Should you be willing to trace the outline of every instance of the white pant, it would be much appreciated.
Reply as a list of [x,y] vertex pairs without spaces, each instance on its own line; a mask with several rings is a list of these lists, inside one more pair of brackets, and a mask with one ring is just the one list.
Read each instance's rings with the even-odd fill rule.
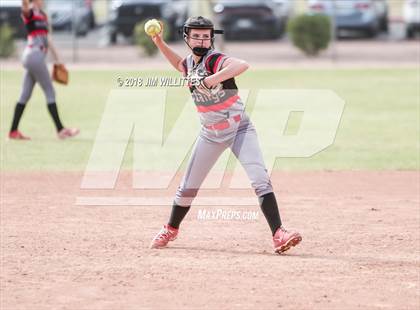
[[32,94],[33,89],[37,81],[39,83],[44,93],[47,103],[55,103],[56,99],[55,97],[55,93],[49,71],[45,62],[46,53],[42,51],[37,47],[29,48],[27,46],[23,54],[23,64],[26,70],[24,76],[21,94],[18,102],[22,104],[26,104],[29,100]]
[[258,197],[274,191],[273,190],[264,162],[260,148],[256,131],[248,116],[243,112],[242,119],[239,123],[233,124],[227,129],[219,131],[210,130],[205,128],[202,129],[193,149],[186,172],[178,189],[175,196],[175,203],[181,206],[190,206],[198,192],[205,178],[222,153],[229,147],[235,155],[245,170]]

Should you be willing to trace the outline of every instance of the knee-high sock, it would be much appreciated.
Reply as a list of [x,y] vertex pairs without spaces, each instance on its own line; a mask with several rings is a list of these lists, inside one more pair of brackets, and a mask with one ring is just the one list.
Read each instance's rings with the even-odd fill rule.
[[62,124],[58,113],[57,106],[55,102],[53,102],[47,104],[49,112],[53,120],[56,127],[57,131],[59,131],[63,129],[63,125]]
[[23,113],[26,106],[26,104],[18,102],[15,107],[13,119],[11,128],[10,132],[18,130],[19,123]]
[[281,227],[281,221],[277,203],[275,196],[273,192],[272,192],[259,197],[259,201],[261,209],[270,227],[273,236],[279,227]]
[[190,208],[190,206],[184,207],[185,206],[181,206],[177,205],[174,201],[172,208],[172,210],[169,222],[167,223],[171,226],[178,229],[181,223],[185,216],[188,212]]

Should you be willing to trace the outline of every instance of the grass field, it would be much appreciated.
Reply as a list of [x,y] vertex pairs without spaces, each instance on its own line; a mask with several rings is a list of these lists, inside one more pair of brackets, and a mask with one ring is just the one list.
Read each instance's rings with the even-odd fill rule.
[[[311,70],[251,71],[243,75],[238,81],[239,87],[253,90],[248,105],[252,109],[252,101],[258,88],[309,89],[332,89],[347,102],[334,145],[310,158],[282,158],[277,160],[276,168],[282,170],[341,170],[346,169],[369,170],[414,170],[419,168],[419,73],[414,69],[398,69],[358,70]],[[143,72],[83,71],[73,71],[69,87],[56,86],[57,99],[64,123],[68,126],[78,126],[81,130],[81,135],[74,140],[60,141],[56,139],[54,129],[46,108],[42,91],[37,87],[24,115],[20,129],[25,133],[31,136],[33,140],[28,142],[10,141],[6,139],[15,102],[19,94],[23,71],[2,71],[0,91],[1,95],[1,134],[2,170],[37,170],[76,171],[84,170],[89,157],[108,94],[111,89],[117,88],[116,78],[138,76],[174,76],[174,73],[149,71]],[[173,123],[188,96],[187,90],[177,90],[173,97],[178,99],[168,105],[167,129]],[[131,147],[129,145],[125,167],[130,167],[130,157]]]

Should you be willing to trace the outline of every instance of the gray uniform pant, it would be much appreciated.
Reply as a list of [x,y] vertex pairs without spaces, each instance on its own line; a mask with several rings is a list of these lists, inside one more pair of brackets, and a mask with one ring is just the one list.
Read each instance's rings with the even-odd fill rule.
[[260,148],[256,131],[248,116],[243,112],[242,119],[239,123],[233,124],[226,130],[216,131],[205,128],[202,129],[193,149],[187,168],[186,172],[176,193],[175,198],[175,204],[182,206],[187,206],[191,205],[198,192],[205,178],[220,156],[227,148],[230,148],[245,170],[253,188],[258,197],[274,191],[273,190],[264,162]]
[[31,48],[27,47],[23,54],[23,64],[26,70],[24,76],[21,94],[18,102],[21,104],[25,104],[29,101],[34,87],[37,81],[39,83],[44,93],[47,103],[51,104],[56,102],[55,93],[50,75],[45,61],[46,53],[42,51],[37,47],[33,47]]

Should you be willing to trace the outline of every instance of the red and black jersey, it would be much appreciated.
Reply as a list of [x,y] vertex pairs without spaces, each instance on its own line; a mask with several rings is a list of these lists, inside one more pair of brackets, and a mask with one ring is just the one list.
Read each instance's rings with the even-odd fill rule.
[[[209,54],[204,56],[201,60],[201,62],[204,62],[204,66],[207,72],[206,76],[213,74],[217,72],[221,69],[223,63],[228,57],[224,54],[217,52],[210,52]],[[223,89],[230,89],[228,90],[238,89],[234,78],[221,82]],[[184,76],[188,76],[188,57],[183,60],[182,64],[184,69]],[[193,90],[191,87],[190,89],[191,93]],[[191,58],[192,60],[192,55]]]
[[[210,92],[203,92],[199,90],[194,86],[190,85],[189,86],[193,100],[199,113],[202,124],[209,124],[216,123],[222,120],[226,119],[227,115],[232,115],[239,114],[244,110],[244,106],[238,94],[238,88],[233,77],[214,86]],[[228,56],[219,52],[212,50],[202,57],[198,63],[195,63],[192,55],[187,56],[182,62],[184,74],[185,77],[193,76],[204,77],[210,76],[222,70],[224,62],[229,58]]]
[[[223,63],[228,57],[225,55],[221,53],[216,52],[209,55],[206,60],[206,68],[212,75],[220,70]],[[234,78],[231,78],[227,80],[222,82],[223,88],[224,89],[228,89],[232,90],[234,89],[238,89]]]
[[28,13],[26,14],[22,13],[22,18],[25,24],[27,31],[28,36],[48,35],[48,18],[46,14],[42,10],[38,10],[30,9]]
[[[211,96],[206,96],[195,90],[195,86],[189,86],[191,94],[199,112],[204,112],[225,110],[235,103],[239,99],[238,94],[238,89],[234,78],[231,78],[222,82],[216,86],[214,88]],[[207,54],[203,56],[197,64],[194,63],[193,55],[190,55],[182,61],[184,72],[184,76],[197,75],[195,76],[205,77],[216,73],[221,70],[224,62],[229,57],[212,49]]]

